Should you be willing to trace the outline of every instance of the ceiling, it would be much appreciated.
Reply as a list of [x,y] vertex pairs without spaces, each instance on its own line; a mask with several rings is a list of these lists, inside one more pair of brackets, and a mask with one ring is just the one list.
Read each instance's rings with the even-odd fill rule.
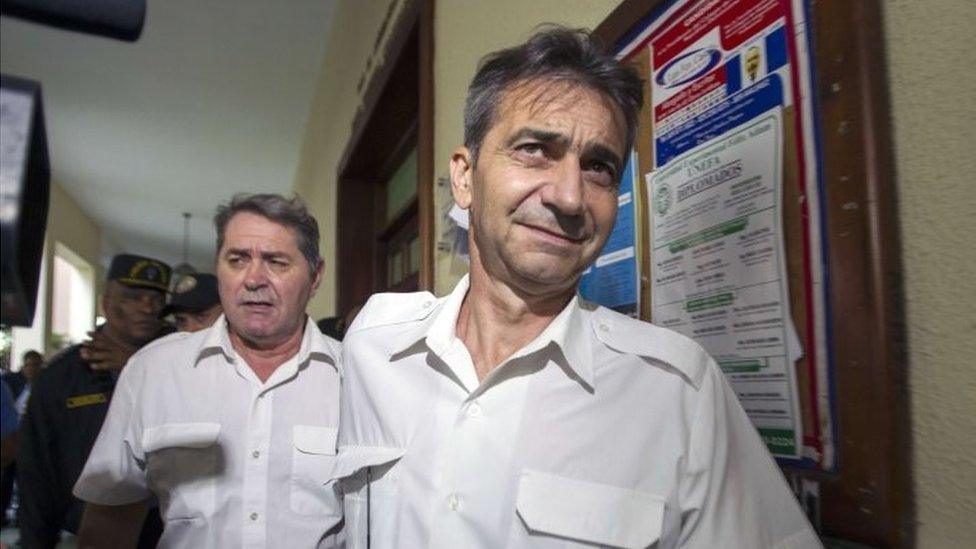
[[174,265],[182,261],[183,212],[191,212],[189,261],[200,270],[211,270],[215,239],[211,221],[216,206],[237,192],[290,192],[330,24],[333,0],[291,0],[282,3],[264,0],[148,1],[145,27],[139,41],[130,43],[54,29],[0,16],[0,71],[41,82],[53,178],[103,228],[103,261],[121,251],[152,255]]

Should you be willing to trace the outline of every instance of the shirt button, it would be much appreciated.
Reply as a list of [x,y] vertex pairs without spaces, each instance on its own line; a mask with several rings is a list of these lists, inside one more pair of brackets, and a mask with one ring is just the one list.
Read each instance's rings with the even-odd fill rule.
[[422,305],[423,308],[428,308],[432,306],[433,305],[433,301],[429,300],[425,301],[424,301]]
[[257,458],[260,456],[260,451],[258,450],[254,450],[252,453],[252,457],[256,459]]
[[604,322],[600,322],[598,326],[598,329],[603,332],[609,332],[610,330],[610,326]]
[[460,506],[460,497],[456,494],[452,494],[449,499],[448,504],[451,510],[455,511],[459,510]]
[[476,402],[472,402],[469,406],[467,410],[467,417],[472,418],[476,418],[480,416],[482,412],[482,407]]
[[252,512],[249,516],[250,520],[252,521],[256,521],[258,518],[258,513],[254,512]]

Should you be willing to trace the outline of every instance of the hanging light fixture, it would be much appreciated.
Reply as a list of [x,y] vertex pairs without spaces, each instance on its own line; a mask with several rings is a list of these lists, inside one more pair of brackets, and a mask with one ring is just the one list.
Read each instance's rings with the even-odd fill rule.
[[178,283],[180,278],[188,274],[195,273],[196,269],[188,262],[189,236],[189,226],[192,215],[190,212],[183,212],[184,223],[183,232],[182,255],[182,262],[173,269],[174,276],[172,277],[174,284]]

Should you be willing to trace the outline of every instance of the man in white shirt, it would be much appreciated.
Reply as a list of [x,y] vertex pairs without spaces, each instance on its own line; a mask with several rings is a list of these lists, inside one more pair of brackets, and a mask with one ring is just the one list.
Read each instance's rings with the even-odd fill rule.
[[616,217],[619,179],[634,138],[642,96],[639,78],[596,49],[585,32],[555,27],[542,30],[523,45],[492,54],[483,61],[469,89],[465,120],[465,145],[453,153],[450,173],[455,202],[470,214],[470,272],[447,298],[436,299],[428,293],[374,295],[344,338],[342,408],[336,477],[345,496],[345,534],[350,547],[532,547],[781,548],[820,547],[819,541],[714,361],[693,340],[581,300],[575,293],[579,278],[604,245]]
[[150,497],[157,496],[165,525],[159,547],[309,547],[334,545],[342,508],[331,485],[327,484],[335,460],[339,381],[340,344],[322,334],[304,311],[321,280],[318,225],[299,198],[288,199],[275,195],[240,195],[218,210],[216,274],[224,314],[211,327],[194,333],[176,333],[145,348],[133,356],[121,374],[107,418],[73,493],[88,502],[80,531],[79,546],[129,547]]

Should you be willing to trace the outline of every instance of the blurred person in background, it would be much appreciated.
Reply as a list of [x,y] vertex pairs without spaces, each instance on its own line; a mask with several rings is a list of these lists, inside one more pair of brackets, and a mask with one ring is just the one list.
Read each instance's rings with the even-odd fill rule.
[[15,453],[17,441],[17,430],[18,426],[12,393],[5,381],[0,381],[0,464],[5,468],[13,461],[13,457]]
[[181,277],[173,289],[169,304],[163,310],[162,316],[172,315],[177,330],[183,332],[194,332],[210,327],[219,318],[223,311],[217,286],[216,275],[201,273],[193,273]]
[[[138,349],[167,332],[167,328],[160,318],[170,281],[171,268],[160,260],[122,253],[112,259],[101,301],[106,322],[91,334],[92,340],[68,348],[52,360],[35,380],[22,424],[18,462],[18,482],[20,497],[19,520],[22,546],[30,548],[49,548],[57,546],[62,530],[77,532],[84,504],[72,495],[71,490],[82,469],[107,413],[119,373],[128,360]],[[147,520],[141,546],[153,547],[161,529],[157,514],[154,520]]]
[[28,400],[30,396],[32,383],[37,377],[43,365],[43,357],[40,352],[33,350],[28,350],[23,354],[22,365],[20,372],[24,379],[24,383],[19,392],[19,394],[15,394],[15,406],[21,418],[25,413]]
[[[23,353],[20,371],[5,373],[4,378],[11,390],[17,415],[18,424],[26,411],[26,407],[31,391],[31,383],[37,376],[43,365],[43,357],[40,352],[32,349]],[[3,467],[2,476],[0,476],[0,508],[3,512],[0,516],[0,524],[5,525],[10,521],[8,515],[16,515],[15,510],[16,506],[13,499],[16,474],[16,461],[12,454],[10,463]],[[16,380],[14,384],[10,383],[11,380]],[[13,504],[14,509],[10,509]]]

